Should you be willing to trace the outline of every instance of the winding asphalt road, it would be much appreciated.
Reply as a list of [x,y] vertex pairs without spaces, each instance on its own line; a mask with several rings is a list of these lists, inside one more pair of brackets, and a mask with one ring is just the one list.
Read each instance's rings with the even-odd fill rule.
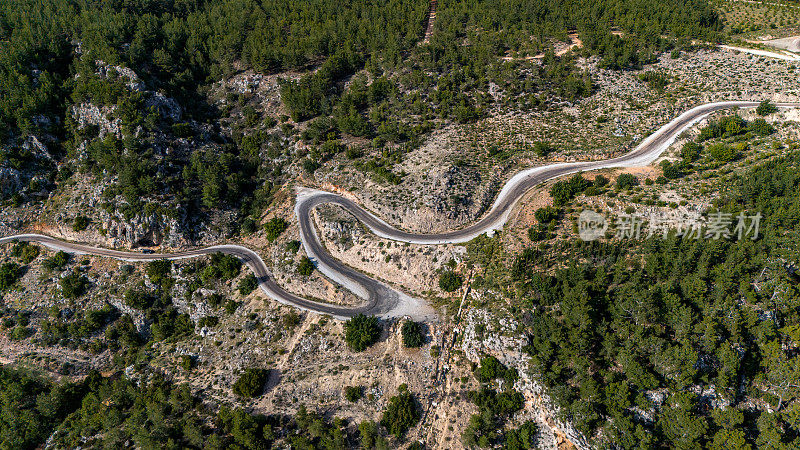
[[[626,155],[609,160],[551,164],[524,170],[514,176],[505,184],[489,212],[476,223],[460,230],[433,234],[415,234],[395,228],[349,199],[334,193],[305,188],[298,189],[295,210],[300,228],[300,234],[306,253],[316,264],[321,273],[350,290],[366,302],[356,307],[345,307],[308,300],[286,291],[277,284],[262,259],[256,252],[240,245],[219,245],[174,253],[148,254],[99,248],[65,241],[39,234],[22,234],[0,238],[0,245],[15,240],[36,242],[53,249],[80,254],[91,254],[129,261],[151,261],[161,259],[184,259],[219,252],[235,256],[243,261],[253,272],[258,279],[260,288],[270,297],[284,304],[342,319],[348,318],[360,313],[385,317],[409,316],[425,320],[436,314],[423,300],[411,297],[342,263],[330,255],[319,240],[312,218],[312,210],[322,204],[334,204],[343,207],[378,236],[398,241],[427,245],[467,242],[482,234],[502,229],[516,203],[532,188],[548,180],[577,172],[618,167],[641,167],[652,163],[684,131],[713,112],[736,107],[749,108],[758,106],[757,102],[731,101],[705,104],[691,109],[668,123],[644,140],[633,150]],[[777,108],[789,108],[800,107],[800,103],[778,103]]]

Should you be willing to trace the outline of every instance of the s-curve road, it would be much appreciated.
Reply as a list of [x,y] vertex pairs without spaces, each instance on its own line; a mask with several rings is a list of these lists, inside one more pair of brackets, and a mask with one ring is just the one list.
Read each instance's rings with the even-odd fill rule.
[[[9,242],[15,239],[36,242],[51,248],[74,253],[91,254],[131,261],[150,261],[160,259],[181,259],[219,252],[237,256],[255,273],[261,288],[268,296],[282,303],[339,318],[348,318],[360,313],[385,317],[411,316],[418,319],[432,318],[436,313],[423,301],[409,296],[342,263],[330,255],[319,240],[312,218],[312,209],[321,204],[334,204],[343,207],[379,237],[416,244],[429,245],[466,242],[484,233],[502,229],[516,203],[532,188],[548,180],[582,171],[621,167],[643,167],[654,161],[681,133],[713,112],[736,107],[751,108],[758,106],[758,102],[744,101],[729,101],[704,104],[687,111],[665,125],[644,140],[628,154],[608,160],[550,164],[524,170],[514,176],[505,184],[489,212],[474,224],[460,230],[433,234],[415,234],[395,228],[349,199],[334,193],[305,188],[298,189],[295,210],[305,251],[323,274],[345,287],[364,300],[365,304],[355,307],[345,307],[307,300],[285,291],[274,281],[260,256],[248,248],[236,245],[221,245],[170,254],[146,254],[97,248],[63,241],[52,237],[35,234],[24,234],[0,238],[0,244]],[[777,103],[778,108],[800,107],[800,103]]]

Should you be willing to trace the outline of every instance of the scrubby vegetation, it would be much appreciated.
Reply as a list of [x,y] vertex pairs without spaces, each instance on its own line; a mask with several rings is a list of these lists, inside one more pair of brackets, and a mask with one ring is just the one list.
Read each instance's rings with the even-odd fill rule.
[[269,374],[268,370],[260,368],[247,368],[232,386],[233,393],[240,397],[254,398],[260,395],[263,390]]
[[401,329],[403,345],[408,348],[418,348],[425,344],[425,336],[422,324],[409,320],[403,322]]
[[348,345],[353,351],[360,352],[364,350],[376,342],[381,336],[382,328],[377,317],[359,314],[345,322],[345,340]]
[[[789,418],[800,394],[795,385],[797,315],[792,312],[798,296],[797,278],[789,265],[800,256],[796,250],[800,197],[800,155],[795,151],[786,156],[777,157],[727,181],[731,189],[714,203],[720,211],[762,213],[761,236],[758,240],[689,240],[671,235],[666,239],[652,238],[641,241],[581,242],[570,243],[570,259],[555,264],[545,252],[531,249],[518,257],[513,274],[517,295],[523,300],[530,343],[527,349],[536,369],[565,417],[590,437],[603,428],[604,440],[620,447],[710,445],[736,441],[753,447],[793,445],[800,432]],[[503,372],[493,360],[483,360],[475,375],[484,382]],[[684,149],[691,160],[698,149],[694,144]],[[645,411],[653,420],[645,419],[635,411]],[[754,408],[748,405],[761,402],[769,407]],[[475,398],[493,398],[488,392]],[[739,427],[745,421],[753,426]]]
[[460,288],[463,285],[464,281],[463,277],[460,274],[450,270],[446,270],[440,275],[438,284],[441,289],[446,292],[453,292]]
[[408,389],[406,385],[401,385],[399,389],[398,395],[391,397],[382,416],[381,423],[390,433],[398,437],[402,437],[405,433],[421,419],[421,414],[420,407],[413,395]]

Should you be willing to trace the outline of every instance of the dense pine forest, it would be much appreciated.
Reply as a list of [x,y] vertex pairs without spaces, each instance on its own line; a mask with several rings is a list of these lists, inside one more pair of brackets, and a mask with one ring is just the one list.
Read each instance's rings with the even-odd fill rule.
[[[796,448],[800,439],[796,400],[800,395],[800,360],[798,356],[800,317],[797,312],[800,278],[792,262],[798,261],[798,219],[800,215],[800,155],[795,151],[733,176],[729,191],[716,201],[715,210],[726,212],[760,212],[764,216],[758,240],[695,240],[675,236],[603,242],[565,241],[535,245],[514,258],[507,273],[502,268],[502,251],[488,240],[470,243],[473,261],[488,268],[480,282],[497,288],[511,281],[515,285],[511,297],[530,340],[525,350],[563,415],[587,436],[620,448]],[[554,215],[541,214],[543,222],[560,219],[557,208]],[[766,408],[750,408],[757,403]]]

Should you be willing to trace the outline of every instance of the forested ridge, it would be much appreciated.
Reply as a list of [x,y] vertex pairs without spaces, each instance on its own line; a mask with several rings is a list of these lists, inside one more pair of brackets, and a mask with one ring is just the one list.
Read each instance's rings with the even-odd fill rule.
[[[429,5],[427,1],[343,2],[316,0],[305,2],[241,0],[210,1],[124,0],[24,0],[0,4],[0,138],[4,143],[1,164],[23,172],[22,189],[5,195],[16,205],[39,200],[77,173],[87,173],[106,184],[104,208],[122,211],[126,217],[144,212],[202,220],[219,209],[238,211],[245,230],[251,230],[276,189],[287,182],[286,168],[297,161],[308,175],[342,152],[355,166],[381,182],[400,183],[403,175],[391,171],[407,150],[419,145],[426,134],[448,121],[471,122],[489,114],[493,107],[514,110],[561,107],[593,93],[590,75],[575,66],[572,54],[557,58],[547,49],[575,29],[585,42],[584,54],[598,54],[609,68],[638,67],[658,51],[685,44],[689,38],[711,38],[719,28],[718,19],[704,2],[621,0],[544,2],[504,1],[444,1],[439,5],[431,42],[420,46]],[[286,119],[262,112],[245,96],[229,93],[223,108],[208,99],[213,84],[245,69],[267,74],[300,71],[301,78],[285,77],[280,96],[295,122],[312,121],[298,129]],[[119,128],[110,131],[76,121],[78,106],[85,117],[95,107]],[[338,140],[342,134],[371,139],[370,147],[346,149]],[[501,55],[532,55],[546,52],[542,61],[500,60]],[[310,151],[294,152],[289,144],[299,139],[311,144]],[[488,94],[491,83],[500,87],[500,98]],[[52,159],[34,151],[40,141]],[[610,33],[622,29],[622,37]]]
[[[215,408],[205,404],[184,384],[175,384],[155,373],[133,381],[118,374],[105,377],[93,371],[80,381],[56,381],[34,372],[0,367],[0,386],[3,394],[0,398],[0,438],[4,447],[18,449],[40,448],[46,444],[62,448],[88,447],[93,448],[190,449],[265,449],[275,447],[301,449],[389,448],[389,442],[381,425],[366,420],[352,426],[340,418],[329,419],[301,405],[295,415],[251,414],[241,408],[224,406]],[[385,416],[394,419],[390,412]]]
[[[514,258],[507,273],[495,262],[502,252],[488,239],[469,244],[473,261],[488,268],[477,282],[491,286],[512,281],[514,305],[528,336],[532,367],[550,393],[561,414],[589,438],[619,448],[796,448],[800,440],[799,408],[800,362],[798,358],[800,279],[797,273],[800,208],[800,153],[795,150],[733,176],[728,188],[714,204],[716,212],[763,214],[759,239],[685,239],[671,234],[666,240],[657,236],[641,240],[585,241],[573,240],[535,245]],[[540,221],[549,222],[555,216],[542,214]]]

